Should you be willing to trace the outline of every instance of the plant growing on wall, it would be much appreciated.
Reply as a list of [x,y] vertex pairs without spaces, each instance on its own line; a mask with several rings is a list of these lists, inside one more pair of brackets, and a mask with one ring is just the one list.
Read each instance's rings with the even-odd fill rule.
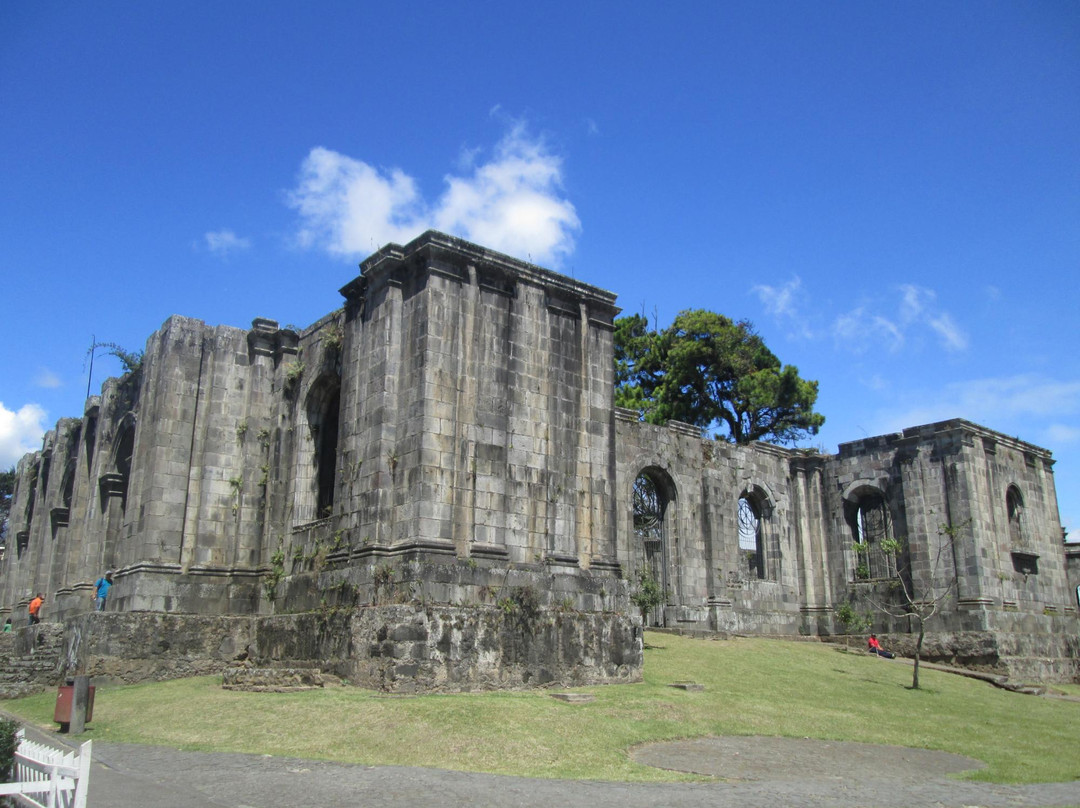
[[128,351],[118,344],[113,342],[100,342],[93,340],[86,354],[92,369],[93,359],[99,349],[105,349],[105,354],[112,356],[119,360],[124,369],[124,373],[133,373],[141,369],[144,356],[142,351]]
[[271,555],[270,562],[270,571],[264,581],[264,590],[267,598],[272,601],[276,598],[276,588],[284,576],[284,570],[285,552],[283,546],[279,545],[276,551]]
[[291,395],[297,388],[303,375],[305,367],[302,361],[292,361],[285,364],[284,372],[284,390],[287,394]]
[[334,352],[340,351],[344,340],[344,330],[341,324],[335,321],[326,327],[323,337],[323,343],[327,350]]
[[506,618],[511,619],[523,630],[532,631],[541,611],[539,597],[532,585],[525,585],[512,587],[508,595],[500,599],[497,604]]
[[393,583],[394,573],[394,569],[389,563],[375,568],[372,578],[373,584],[373,605],[378,605],[380,588],[384,590],[387,597],[389,597]]

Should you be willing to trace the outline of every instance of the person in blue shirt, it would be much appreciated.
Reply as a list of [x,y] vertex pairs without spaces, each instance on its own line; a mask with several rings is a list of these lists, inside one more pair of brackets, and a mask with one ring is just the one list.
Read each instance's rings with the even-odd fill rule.
[[111,571],[107,571],[103,577],[98,579],[95,584],[96,590],[95,605],[97,611],[104,611],[106,600],[110,589],[112,585],[112,575]]

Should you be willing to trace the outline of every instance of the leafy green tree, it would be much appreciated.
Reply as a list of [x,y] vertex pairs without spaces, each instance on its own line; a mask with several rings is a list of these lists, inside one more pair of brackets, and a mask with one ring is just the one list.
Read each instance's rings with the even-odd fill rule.
[[669,327],[659,331],[649,329],[647,318],[637,314],[615,320],[615,405],[639,410],[647,422],[662,424],[671,419],[693,424],[704,432],[717,426],[723,430],[718,436],[739,444],[760,440],[791,444],[806,436],[818,433],[825,417],[814,411],[819,383],[800,378],[797,367],[782,364],[747,321],[736,322],[720,314],[704,310],[689,310],[679,313]]

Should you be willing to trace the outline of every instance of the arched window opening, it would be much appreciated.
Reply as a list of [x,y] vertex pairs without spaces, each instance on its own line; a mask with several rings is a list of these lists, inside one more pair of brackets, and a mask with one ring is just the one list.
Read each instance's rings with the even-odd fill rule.
[[122,479],[120,491],[121,495],[121,511],[126,513],[126,508],[134,447],[135,429],[129,421],[123,429],[116,446],[114,463],[116,472]]
[[331,515],[335,501],[340,409],[340,381],[335,377],[327,376],[316,382],[313,386],[307,402],[308,424],[311,438],[312,462],[315,468],[314,484],[316,496],[316,519]]
[[32,468],[30,474],[30,482],[25,513],[25,519],[26,531],[29,532],[31,528],[33,520],[40,468],[40,464],[35,464]]
[[749,495],[745,494],[738,501],[739,550],[745,565],[744,569],[748,572],[751,577],[762,579],[766,578],[765,551],[763,540],[762,510],[759,504]]
[[92,416],[87,420],[87,425],[84,443],[84,451],[87,475],[91,472],[92,468],[94,451],[95,450],[97,433],[97,418]]
[[63,479],[62,488],[62,507],[70,509],[73,492],[77,462],[73,456],[68,462]]
[[67,526],[70,514],[71,501],[73,496],[74,481],[77,465],[76,459],[73,455],[68,460],[61,483],[61,503],[51,510],[51,519],[53,538],[55,539],[60,528]]
[[1007,489],[1006,498],[1010,541],[1013,547],[1023,546],[1024,536],[1022,528],[1022,519],[1024,507],[1022,497],[1019,490],[1016,486],[1011,486]]
[[[670,487],[666,480],[657,473],[646,469],[635,480],[632,493],[633,505],[633,528],[635,537],[642,549],[643,556],[641,561],[665,594],[669,589],[667,570],[667,525],[671,500]],[[664,603],[651,610],[647,618],[649,625],[660,626],[665,625]]]
[[327,515],[332,509],[334,503],[339,427],[340,390],[334,392],[327,404],[323,417],[317,443],[318,483],[319,488],[318,503],[318,512],[320,516]]
[[40,475],[40,485],[43,496],[47,496],[49,488],[49,483],[51,472],[51,454],[46,454],[42,461]]
[[861,494],[849,512],[853,534],[855,557],[854,580],[870,580],[894,577],[896,573],[896,558],[890,553],[884,552],[881,547],[881,541],[891,537],[891,519],[887,504],[881,493],[874,491]]

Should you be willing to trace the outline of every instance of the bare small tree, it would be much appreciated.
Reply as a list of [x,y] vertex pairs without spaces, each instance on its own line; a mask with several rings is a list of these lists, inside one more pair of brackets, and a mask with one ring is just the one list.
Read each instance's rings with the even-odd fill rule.
[[959,525],[943,523],[938,526],[936,546],[928,548],[928,567],[916,571],[912,569],[911,555],[903,538],[885,538],[880,543],[881,551],[895,560],[890,593],[899,595],[897,601],[886,601],[871,594],[866,598],[875,609],[891,617],[914,619],[919,627],[915,650],[912,689],[919,689],[919,667],[927,622],[939,614],[946,602],[958,589],[954,562],[955,544],[961,532],[969,523],[965,522]]

